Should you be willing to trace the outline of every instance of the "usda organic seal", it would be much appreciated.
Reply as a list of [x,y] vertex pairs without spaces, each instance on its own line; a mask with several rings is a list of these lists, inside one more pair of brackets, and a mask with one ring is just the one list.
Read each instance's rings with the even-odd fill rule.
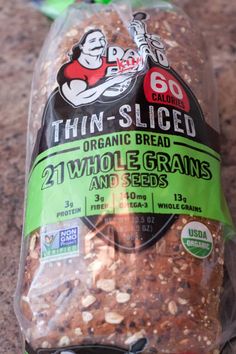
[[186,224],[181,233],[181,241],[183,245],[187,252],[196,257],[202,259],[207,257],[211,254],[213,247],[213,240],[212,235],[210,231],[206,226],[205,224],[198,222],[188,222],[190,223]]

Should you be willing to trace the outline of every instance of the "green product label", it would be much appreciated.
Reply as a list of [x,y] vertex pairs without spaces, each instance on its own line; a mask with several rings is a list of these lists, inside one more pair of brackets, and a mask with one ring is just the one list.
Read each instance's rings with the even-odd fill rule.
[[104,4],[108,4],[112,1],[110,0],[96,0],[93,2],[98,3]]
[[55,223],[74,218],[102,214],[119,214],[140,213],[163,214],[184,214],[202,216],[230,224],[230,219],[226,211],[221,208],[222,202],[220,184],[220,156],[211,149],[201,144],[175,136],[131,131],[69,143],[49,149],[38,156],[33,166],[29,181],[25,230],[26,235],[42,225]]
[[40,8],[41,12],[52,19],[54,19],[58,17],[66,8],[75,2],[75,0],[65,0],[61,1],[55,0],[45,0],[40,3]]
[[[104,29],[93,28],[86,32],[72,48],[68,48],[69,58],[59,70],[57,77],[58,84],[46,103],[32,158],[28,189],[25,228],[25,236],[40,228],[41,259],[79,254],[81,241],[89,229],[108,244],[123,252],[137,252],[153,245],[164,235],[180,214],[192,215],[220,221],[231,225],[231,221],[220,186],[220,161],[217,132],[207,124],[198,101],[189,87],[171,66],[165,52],[165,44],[157,34],[149,33],[148,26],[151,15],[144,12],[136,12],[130,20],[129,29],[135,48],[121,48],[115,43],[109,43]],[[199,240],[188,235],[182,239],[185,248],[192,254],[203,257],[211,252],[209,239]]]

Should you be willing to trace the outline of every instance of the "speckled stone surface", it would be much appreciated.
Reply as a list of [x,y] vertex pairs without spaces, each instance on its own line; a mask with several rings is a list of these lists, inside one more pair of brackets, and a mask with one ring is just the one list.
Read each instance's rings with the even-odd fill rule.
[[[0,354],[21,354],[21,348],[19,330],[13,310],[13,295],[16,283],[19,258],[23,210],[25,145],[26,135],[27,115],[31,80],[34,64],[50,25],[49,21],[23,0],[0,0],[0,36],[1,40],[0,63],[0,105],[1,109],[0,130],[1,134],[0,145],[0,191],[1,211],[0,244],[0,278],[1,282],[0,293]],[[198,0],[186,5],[186,11],[193,17],[203,33],[212,56],[218,92],[218,102],[220,115],[223,162],[223,178],[226,194],[234,220],[236,221],[236,83],[236,1],[220,0]]]

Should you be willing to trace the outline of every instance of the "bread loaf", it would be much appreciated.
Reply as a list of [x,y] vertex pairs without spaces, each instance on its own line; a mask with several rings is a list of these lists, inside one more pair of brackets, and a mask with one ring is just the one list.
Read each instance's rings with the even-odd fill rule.
[[[212,89],[208,82],[208,59],[202,38],[182,11],[169,4],[159,2],[155,5],[150,1],[132,9],[123,3],[105,7],[86,5],[71,8],[65,17],[56,22],[46,43],[36,73],[32,102],[28,150],[29,184],[26,212],[25,238],[22,255],[23,264],[18,288],[17,313],[27,344],[26,350],[30,353],[79,353],[83,351],[111,351],[181,354],[203,354],[216,352],[220,340],[221,328],[219,316],[219,306],[223,275],[224,249],[222,222],[226,219],[220,205],[220,178],[217,168],[213,170],[213,164],[219,163],[217,126]],[[53,180],[53,161],[61,152],[70,154],[77,149],[81,142],[77,160],[72,156],[59,166],[70,166],[71,186],[78,176],[76,187],[61,190],[66,177],[57,172],[57,186]],[[39,177],[32,183],[38,167],[46,160],[47,164],[40,176],[44,182],[38,190]],[[166,162],[168,151],[175,145],[174,138],[182,147]],[[83,167],[90,179],[83,180],[77,166]],[[103,177],[100,182],[92,177],[101,172]],[[138,164],[141,160],[146,166],[145,174]],[[114,133],[119,133],[112,142],[107,137]],[[85,212],[83,215],[84,199],[79,196],[85,192]],[[55,206],[56,214],[48,215]],[[192,144],[196,151],[191,150],[187,144]],[[131,145],[130,138],[135,139],[136,144]],[[116,184],[118,176],[124,182]],[[207,200],[207,206],[198,201]],[[173,202],[168,199],[172,192]],[[46,193],[54,188],[53,194]],[[153,112],[159,109],[156,117]]]

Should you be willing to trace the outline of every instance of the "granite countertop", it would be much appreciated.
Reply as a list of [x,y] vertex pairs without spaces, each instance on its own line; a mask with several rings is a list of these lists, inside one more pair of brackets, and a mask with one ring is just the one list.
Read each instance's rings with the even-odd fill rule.
[[[24,0],[0,0],[0,36],[1,40],[0,67],[1,90],[0,95],[1,114],[0,127],[1,134],[0,145],[0,161],[1,179],[0,188],[1,210],[0,261],[0,277],[1,281],[0,298],[0,326],[1,330],[0,343],[0,353],[8,354],[19,353],[21,348],[19,330],[13,310],[12,300],[16,283],[20,249],[23,209],[24,185],[24,168],[27,115],[29,99],[30,87],[34,64],[50,25],[49,20],[39,13]],[[236,112],[236,87],[235,83],[236,73],[236,2],[225,0],[203,0],[191,1],[186,6],[186,11],[192,16],[203,33],[212,56],[218,91],[218,101],[220,117],[223,164],[223,179],[226,195],[235,222],[236,220]]]

